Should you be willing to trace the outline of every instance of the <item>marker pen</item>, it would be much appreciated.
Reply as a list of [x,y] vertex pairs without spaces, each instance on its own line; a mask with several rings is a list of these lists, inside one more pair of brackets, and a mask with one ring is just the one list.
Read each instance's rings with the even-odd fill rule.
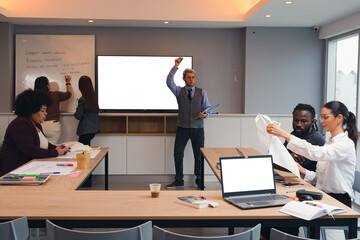
[[199,198],[206,200],[206,198],[204,196],[200,195],[199,194]]
[[306,202],[306,204],[317,207],[322,208],[322,206],[314,203],[308,202]]
[[39,174],[21,174],[21,177],[39,177]]
[[291,193],[299,191],[305,191],[305,189],[297,189],[299,190],[290,191],[286,191],[286,193]]
[[284,196],[293,200],[296,200],[295,197],[293,197],[282,194],[282,196]]
[[73,164],[67,164],[57,163],[56,166],[73,166]]
[[71,175],[77,173],[81,173],[81,171],[74,171],[76,172],[71,172],[66,175]]

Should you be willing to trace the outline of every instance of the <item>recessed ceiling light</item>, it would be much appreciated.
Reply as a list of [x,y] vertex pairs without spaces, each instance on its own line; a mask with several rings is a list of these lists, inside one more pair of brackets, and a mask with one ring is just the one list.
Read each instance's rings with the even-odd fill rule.
[[263,17],[267,18],[271,18],[271,16],[272,15],[268,14]]
[[169,22],[167,21],[162,22],[165,24],[169,24]]
[[285,4],[292,4],[294,2],[290,1],[286,1]]
[[89,23],[93,23],[93,20],[88,20]]

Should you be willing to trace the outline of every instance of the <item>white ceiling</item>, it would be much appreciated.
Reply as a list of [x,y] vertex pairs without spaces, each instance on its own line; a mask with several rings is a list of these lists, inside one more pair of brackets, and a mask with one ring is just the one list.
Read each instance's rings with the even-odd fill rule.
[[[207,0],[205,8],[203,0],[184,0],[180,1],[170,0],[132,0],[132,7],[125,9],[112,9],[109,0],[102,0],[103,3],[101,11],[93,0],[86,1],[93,4],[77,4],[81,0],[75,0],[71,1],[65,0],[51,0],[48,5],[40,4],[42,0],[34,0],[30,1],[35,8],[24,6],[26,0],[0,0],[0,21],[9,22],[16,24],[37,25],[93,26],[147,27],[174,27],[197,28],[239,28],[248,26],[289,27],[305,27],[322,26],[355,13],[360,12],[360,0],[292,0],[293,4],[285,4],[285,0],[272,0],[266,4],[270,0],[250,0],[254,2],[261,2],[266,5],[261,8],[250,17],[244,21],[241,20],[241,15],[234,17],[236,1],[245,1],[243,0]],[[21,3],[16,6],[10,6],[14,1]],[[138,7],[141,2],[145,4],[145,9]],[[86,22],[89,18],[94,19],[93,23]],[[271,14],[271,18],[264,18],[266,14]],[[219,7],[219,2],[223,3],[221,10]],[[164,24],[164,20],[169,20],[169,24]],[[143,20],[137,20],[143,15]],[[153,9],[147,4],[150,3]],[[69,6],[73,7],[69,11]],[[222,7],[227,4],[228,7]],[[178,8],[177,12],[173,11]],[[123,3],[127,0],[122,0]]]
[[[284,4],[285,0],[273,0],[268,4],[247,20],[245,24],[248,26],[265,26],[298,27],[302,27],[323,26],[327,24],[360,11],[360,1],[356,0],[294,0],[292,4],[288,5]],[[272,16],[268,21],[262,17],[266,14],[271,14]]]

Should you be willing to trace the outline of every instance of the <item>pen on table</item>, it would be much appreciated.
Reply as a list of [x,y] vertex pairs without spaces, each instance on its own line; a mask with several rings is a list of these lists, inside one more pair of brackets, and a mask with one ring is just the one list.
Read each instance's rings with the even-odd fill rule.
[[21,174],[21,177],[39,177],[39,174]]
[[291,193],[299,191],[305,191],[305,189],[297,189],[299,190],[290,191],[286,191],[286,193]]
[[281,183],[285,186],[289,187],[290,186],[303,185],[305,184],[299,183],[285,182]]
[[73,164],[67,164],[57,163],[56,166],[73,166]]
[[317,207],[322,208],[322,206],[314,203],[308,202],[306,202],[306,204]]
[[60,174],[60,172],[46,172],[44,173],[40,173],[40,175],[44,175],[55,174]]
[[69,175],[77,173],[81,173],[81,171],[74,171],[76,172],[71,172],[66,175]]
[[284,196],[293,200],[297,200],[295,199],[297,198],[289,196],[282,194],[282,196]]
[[239,155],[240,156],[245,156],[243,152],[238,148],[235,148]]
[[199,198],[206,200],[206,198],[204,196],[200,195],[199,194]]

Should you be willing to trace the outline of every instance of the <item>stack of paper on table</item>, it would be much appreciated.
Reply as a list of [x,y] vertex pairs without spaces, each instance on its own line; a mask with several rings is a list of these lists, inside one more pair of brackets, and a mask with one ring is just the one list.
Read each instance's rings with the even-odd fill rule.
[[[56,157],[53,158],[60,159],[76,159],[76,154],[81,153],[84,151],[80,151],[71,149],[72,150],[64,155],[60,155]],[[99,152],[100,154],[101,150],[99,149],[94,149],[90,148],[93,150],[89,150],[88,153],[90,153],[90,158],[92,159],[96,157]]]
[[213,201],[207,200],[204,198],[197,197],[191,196],[186,196],[182,197],[178,197],[176,202],[184,205],[196,208],[204,208],[209,206],[215,208],[219,206],[219,204],[218,203]]
[[206,199],[198,198],[200,197],[189,196],[185,196],[183,197],[178,197],[176,202],[182,204],[192,207],[197,208],[203,208],[208,207],[209,203]]
[[[48,175],[56,172],[59,175],[66,175],[73,171],[77,166],[77,162],[70,162],[50,161],[33,161],[16,169],[11,172],[13,174],[48,174]],[[58,166],[56,165],[60,163],[61,164],[72,164],[72,166]]]

